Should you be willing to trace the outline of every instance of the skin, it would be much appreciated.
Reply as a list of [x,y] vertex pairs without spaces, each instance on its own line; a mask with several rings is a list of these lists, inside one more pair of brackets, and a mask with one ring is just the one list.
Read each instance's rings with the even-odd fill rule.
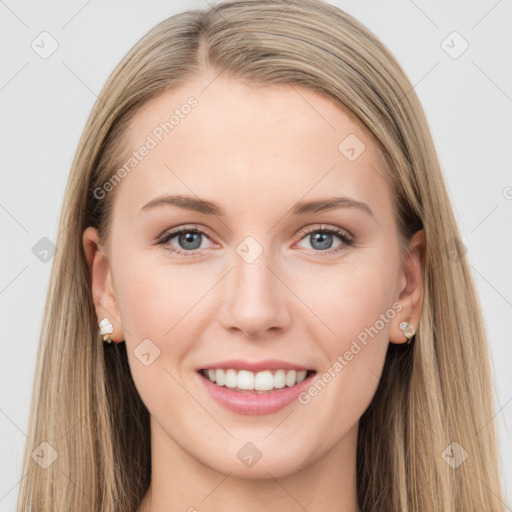
[[[83,232],[83,245],[91,271],[93,296],[99,321],[107,315],[114,327],[113,340],[126,343],[132,378],[151,416],[152,482],[138,511],[261,511],[266,504],[279,511],[358,511],[355,470],[357,432],[360,418],[376,392],[389,343],[404,343],[406,339],[398,326],[405,319],[417,327],[421,308],[424,238],[422,230],[411,239],[406,258],[401,263],[391,190],[383,179],[385,163],[374,138],[366,128],[332,100],[303,86],[253,86],[223,75],[201,77],[149,101],[130,122],[128,138],[131,149],[139,148],[154,128],[193,95],[199,103],[117,186],[109,246],[101,245],[94,227]],[[194,370],[209,363],[235,358],[254,360],[281,359],[316,369],[318,377],[349,349],[356,337],[396,303],[402,308],[306,406],[296,401],[275,413],[257,416],[236,414],[213,401]],[[167,229],[195,224],[206,232],[194,257],[169,252],[155,241]],[[146,203],[165,194],[185,194],[216,202],[225,210],[225,217],[201,214],[171,206],[162,206],[140,212]],[[294,202],[343,195],[368,204],[375,216],[351,207],[293,217],[289,212]],[[334,233],[324,246],[303,228],[340,227],[355,236],[355,245],[347,245]],[[367,147],[355,161],[349,161],[337,148],[347,134],[355,134]],[[250,234],[264,250],[250,265],[235,250]],[[160,349],[160,355],[147,367],[133,353],[147,337]],[[260,460],[250,468],[241,463],[236,453],[249,441],[263,454]],[[165,245],[194,253],[177,235]]]

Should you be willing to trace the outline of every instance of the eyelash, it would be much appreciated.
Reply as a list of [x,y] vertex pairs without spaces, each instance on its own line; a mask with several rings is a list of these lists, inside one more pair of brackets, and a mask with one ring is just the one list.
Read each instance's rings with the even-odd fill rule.
[[[314,250],[312,254],[319,255],[323,255],[327,254],[331,255],[345,249],[348,246],[353,246],[355,242],[354,238],[345,231],[339,228],[328,226],[320,227],[308,228],[301,233],[300,241],[307,237],[309,234],[318,232],[322,233],[325,232],[337,235],[343,243],[338,248],[322,251]],[[183,226],[166,233],[158,238],[158,245],[164,245],[164,249],[170,252],[187,257],[192,257],[199,256],[198,251],[184,251],[180,249],[172,248],[169,246],[165,246],[171,239],[182,233],[198,233],[210,238],[206,232],[196,227],[189,227]]]

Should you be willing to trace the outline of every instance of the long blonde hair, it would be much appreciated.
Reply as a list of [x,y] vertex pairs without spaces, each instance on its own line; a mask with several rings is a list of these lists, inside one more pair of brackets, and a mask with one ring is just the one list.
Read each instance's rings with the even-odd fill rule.
[[[101,240],[107,238],[115,192],[98,201],[93,191],[108,182],[123,160],[127,123],[146,101],[208,70],[215,76],[222,72],[256,84],[302,84],[327,96],[352,113],[371,130],[391,169],[386,175],[392,188],[399,232],[405,241],[419,229],[424,229],[426,244],[423,307],[418,331],[412,346],[390,344],[380,384],[370,405],[361,418],[357,451],[357,493],[362,511],[504,511],[499,469],[488,349],[481,309],[424,113],[412,86],[394,57],[370,31],[342,10],[319,0],[241,0],[221,3],[205,10],[189,10],[161,21],[127,53],[107,81],[86,124],[71,169],[64,200],[40,340],[18,506],[18,511],[135,511],[149,486],[151,468],[149,414],[132,381],[124,342],[105,348],[101,340],[91,293],[89,272],[82,245],[82,233],[89,225],[98,228]],[[31,452],[46,441],[59,456],[46,470],[35,462]],[[455,441],[469,454],[456,469],[446,462],[445,450]]]

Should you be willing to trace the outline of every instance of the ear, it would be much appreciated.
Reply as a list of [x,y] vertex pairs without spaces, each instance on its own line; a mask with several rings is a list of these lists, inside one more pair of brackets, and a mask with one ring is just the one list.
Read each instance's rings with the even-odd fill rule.
[[120,318],[118,306],[115,294],[109,260],[100,244],[97,230],[92,227],[88,227],[83,233],[82,241],[88,265],[91,278],[91,285],[93,300],[98,321],[98,324],[104,317],[108,318],[114,329],[110,335],[113,341],[119,342],[124,340],[124,336],[123,329],[119,320]]
[[402,309],[396,316],[391,325],[389,334],[390,342],[398,344],[405,343],[407,339],[398,325],[403,321],[409,322],[417,331],[422,307],[422,299],[424,283],[424,267],[425,245],[424,231],[422,228],[411,238],[400,275],[400,284],[398,300],[402,305]]

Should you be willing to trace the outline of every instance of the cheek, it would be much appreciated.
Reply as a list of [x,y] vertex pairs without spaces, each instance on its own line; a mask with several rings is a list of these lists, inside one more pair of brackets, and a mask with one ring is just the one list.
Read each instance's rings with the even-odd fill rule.
[[377,258],[365,262],[361,257],[355,264],[348,260],[341,264],[301,274],[308,276],[295,280],[294,291],[307,307],[306,318],[312,317],[310,339],[318,339],[319,335],[328,342],[328,346],[339,350],[358,337],[363,339],[365,330],[375,325],[382,337],[386,337],[389,327],[389,320],[383,324],[380,320],[382,314],[394,315],[392,304],[393,291],[397,285],[393,282],[392,266],[379,262]]
[[[303,416],[309,428],[321,425],[328,433],[323,441],[336,442],[341,433],[347,432],[362,415],[372,400],[378,385],[389,343],[388,335],[390,323],[397,320],[396,311],[392,306],[392,285],[389,271],[385,272],[381,265],[368,265],[340,267],[327,278],[315,281],[315,286],[309,288],[308,305],[316,314],[320,320],[312,317],[303,324],[308,331],[307,337],[314,340],[326,356],[326,362],[317,375],[317,379],[299,400],[308,412]],[[306,297],[304,288],[301,292]]]
[[[138,392],[145,405],[154,417],[161,418],[171,417],[178,418],[192,407],[190,396],[180,384],[186,377],[182,364],[196,337],[186,333],[190,325],[188,314],[194,303],[205,293],[182,292],[185,290],[195,290],[194,285],[181,274],[179,265],[173,267],[149,262],[149,258],[140,257],[125,258],[117,268],[116,280],[116,289],[121,320],[125,329],[125,342],[131,374]],[[184,295],[195,296],[193,301],[188,301]]]
[[148,253],[126,258],[117,266],[116,279],[116,294],[123,323],[127,328],[132,338],[153,336],[157,339],[164,340],[171,337],[173,330],[181,326],[177,326],[194,304],[211,286],[204,278],[204,273],[188,270],[193,267],[165,262],[165,254],[156,254],[153,250],[153,256]]
[[[125,341],[132,375],[136,386],[148,407],[152,406],[157,409],[162,406],[169,407],[171,402],[173,407],[182,402],[185,407],[189,399],[177,383],[189,378],[190,364],[186,359],[198,337],[197,329],[203,319],[209,316],[205,310],[208,301],[204,300],[217,281],[217,274],[192,266],[166,262],[164,253],[155,255],[156,250],[147,252],[123,258],[116,262],[115,286],[119,309],[120,318],[125,331]],[[155,359],[148,365],[143,365],[147,352],[150,360]],[[160,393],[155,393],[154,389],[161,389]],[[163,400],[168,403],[156,403]]]
[[326,363],[318,377],[322,381],[304,397],[304,404],[311,402],[311,418],[322,418],[321,404],[332,404],[336,407],[341,407],[348,413],[336,416],[334,409],[329,411],[338,423],[338,432],[348,428],[367,408],[376,390],[389,344],[388,334],[391,322],[397,322],[397,311],[393,307],[394,273],[393,255],[380,254],[376,252],[364,258],[348,259],[342,265],[330,267],[329,271],[308,277],[307,283],[303,280],[298,292],[318,318],[314,318],[310,312],[305,312],[312,321],[304,321],[304,328],[308,331],[307,338],[314,340],[326,356]]

